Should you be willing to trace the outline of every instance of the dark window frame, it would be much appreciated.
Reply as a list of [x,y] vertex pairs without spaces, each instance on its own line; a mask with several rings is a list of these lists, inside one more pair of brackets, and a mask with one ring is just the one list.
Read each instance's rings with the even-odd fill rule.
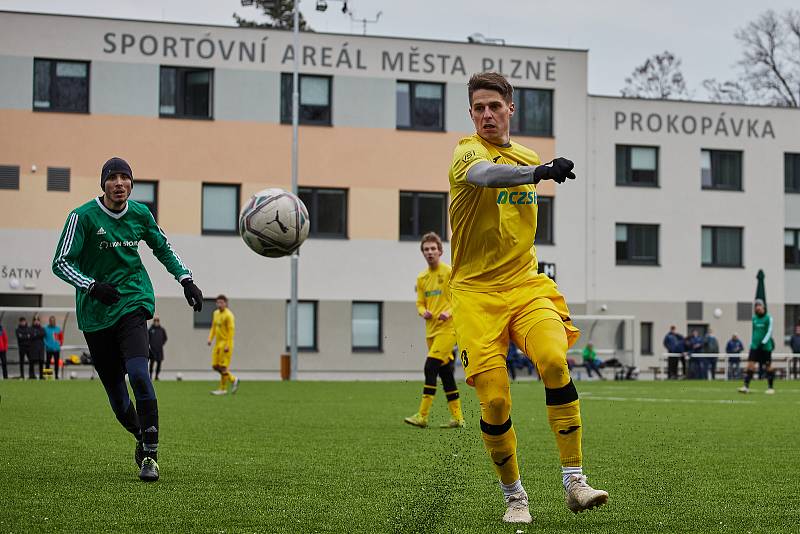
[[[241,184],[218,182],[201,182],[201,235],[235,236],[239,236],[239,228],[238,219],[241,208]],[[227,230],[205,229],[204,226],[203,216],[205,199],[204,191],[206,186],[213,187],[232,187],[236,189],[236,205],[234,215],[234,226],[233,230]]]
[[800,193],[800,153],[784,152],[784,189],[785,193],[794,194]]
[[[402,220],[399,229],[399,241],[415,241],[420,239],[425,232],[434,230],[420,230],[419,205],[420,195],[429,195],[438,196],[443,200],[442,223],[442,231],[437,233],[445,243],[448,241],[448,192],[424,191],[416,191],[400,190],[398,200],[402,206],[403,197],[411,194],[412,208],[412,234],[402,234]],[[402,217],[402,208],[399,216]]]
[[[619,266],[637,266],[660,267],[660,225],[648,223],[635,223],[617,222],[615,225],[615,264]],[[636,228],[655,229],[655,249],[656,255],[654,260],[622,259],[619,258],[619,241],[616,240],[616,228],[621,225],[626,226],[628,235],[626,243],[629,243],[631,239],[631,229]],[[629,244],[628,249],[632,248]]]
[[[537,193],[537,227],[534,244],[537,245],[555,245],[554,236],[554,224],[555,220],[554,213],[555,196],[539,195]],[[547,227],[549,235],[542,237],[540,232],[541,226],[540,222],[541,220],[539,216],[542,212],[541,207],[543,199],[545,204],[549,206],[547,212],[548,214]]]
[[520,126],[524,115],[525,104],[524,95],[527,92],[537,92],[550,94],[550,111],[548,119],[549,127],[548,131],[542,131],[526,128],[511,128],[509,132],[513,135],[534,137],[547,138],[554,138],[554,109],[555,91],[551,89],[524,87],[514,87],[514,95],[519,95],[519,106],[515,106],[514,115],[518,117]]
[[[34,57],[34,70],[32,88],[33,99],[32,100],[32,110],[36,112],[70,113],[83,114],[90,114],[91,92],[91,60],[82,60],[64,59],[49,57]],[[81,63],[86,65],[86,90],[85,109],[67,109],[53,106],[54,96],[54,86],[53,82],[57,77],[55,74],[58,62],[67,63]],[[36,107],[36,82],[35,78],[36,66],[36,61],[47,61],[51,62],[50,69],[51,84],[50,85],[50,101],[51,105],[47,108],[43,107]]]
[[[313,339],[314,337],[313,346],[301,346],[298,339],[298,352],[303,352],[312,353],[319,352],[319,300],[298,299],[298,310],[300,304],[313,304]],[[289,324],[288,322],[290,310],[291,300],[287,298],[285,311],[287,334],[285,351],[290,351],[290,344],[288,328]]]
[[[619,144],[615,146],[615,185],[622,187],[631,187],[660,188],[660,146],[654,145],[631,145]],[[656,167],[654,173],[653,181],[633,181],[633,174],[634,170],[631,167],[631,148],[654,149],[656,153]]]
[[[328,75],[308,74],[299,74],[299,80],[300,87],[298,91],[298,98],[301,94],[303,81],[306,78],[319,78],[328,80],[328,95],[327,118],[320,120],[307,119],[303,117],[303,105],[300,101],[298,104],[298,124],[302,125],[317,126],[332,126],[333,108],[332,92],[333,90],[333,76]],[[292,115],[293,73],[281,73],[280,104],[280,123],[292,125]],[[288,78],[288,85],[283,81]],[[284,93],[288,88],[288,94]],[[315,107],[324,107],[322,106],[312,106]]]
[[[654,323],[650,321],[640,321],[640,355],[653,355],[653,345]],[[645,329],[649,330],[649,335],[645,337]]]
[[[47,181],[46,188],[47,192],[70,192],[71,188],[71,167],[54,167],[48,166],[46,170],[46,177]],[[66,175],[66,189],[58,188],[56,186],[55,180],[59,178],[56,174],[64,172]]]
[[[20,165],[0,165],[0,173],[3,177],[3,179],[0,183],[0,190],[7,190],[11,191],[20,189]],[[9,181],[5,181],[6,177]]]
[[[744,268],[744,227],[730,226],[713,226],[703,225],[701,228],[701,267],[720,268]],[[719,264],[717,258],[717,229],[732,229],[739,230],[739,264]],[[710,263],[703,262],[702,255],[702,234],[704,229],[710,228],[712,232],[712,245],[712,259]]]
[[[301,191],[305,194],[309,192],[312,196],[311,205],[306,205],[309,215],[309,221],[310,225],[308,237],[316,239],[349,239],[349,188],[343,188],[319,187],[311,186],[300,186],[298,189],[298,197]],[[318,231],[318,217],[317,217],[320,191],[329,191],[342,192],[344,200],[343,205],[343,233],[325,232]]]
[[[702,165],[701,168],[701,190],[710,191],[721,191],[744,192],[743,184],[744,180],[743,172],[744,162],[744,152],[740,150],[721,149],[701,148],[701,152],[706,151],[710,152],[711,176],[712,185],[708,186],[704,185],[702,181]],[[722,155],[734,155],[738,156],[738,185],[720,184],[715,177],[714,166],[715,157],[719,157]]]
[[[148,207],[153,215],[155,221],[158,223],[158,211],[159,189],[159,182],[156,180],[149,180],[137,179],[135,183],[137,187],[143,184],[152,184],[154,187],[153,191],[154,193],[153,195],[154,199],[152,203],[153,205],[151,208],[150,203],[139,200],[136,201]],[[201,218],[202,216],[202,210],[201,212]]]
[[[158,113],[160,118],[170,119],[197,120],[214,120],[214,80],[215,69],[203,67],[191,67],[171,65],[159,65],[159,94]],[[207,116],[187,114],[185,110],[184,102],[185,98],[185,79],[182,75],[192,72],[199,72],[204,71],[209,72],[208,96],[208,105]],[[176,69],[175,106],[175,113],[163,113],[161,110],[161,74],[164,69]]]
[[[800,228],[784,228],[784,269],[800,269]],[[785,236],[786,232],[793,232],[793,249],[791,253],[793,257],[791,261],[787,261],[788,251],[786,250],[788,246],[785,243]]]
[[[408,98],[409,96],[409,126],[402,126],[398,124],[396,119],[396,129],[406,131],[446,132],[446,83],[426,81],[419,81],[404,79],[398,79],[395,83],[405,83],[409,85]],[[415,101],[414,94],[416,85],[436,85],[440,86],[442,90],[441,97],[441,128],[419,126],[414,124],[415,106]],[[395,100],[398,98],[397,93],[397,86],[395,86]]]
[[[384,316],[383,311],[383,301],[374,301],[358,300],[351,302],[351,351],[355,353],[383,353],[383,320]],[[374,304],[378,306],[378,346],[362,347],[356,347],[353,342],[352,335],[352,326],[353,316],[352,312],[353,308],[357,304]]]

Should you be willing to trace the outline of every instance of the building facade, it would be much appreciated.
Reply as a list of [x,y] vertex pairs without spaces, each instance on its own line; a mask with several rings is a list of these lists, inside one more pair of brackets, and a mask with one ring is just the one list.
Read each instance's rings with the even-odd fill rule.
[[[292,61],[300,60],[299,193],[308,207],[313,227],[300,255],[300,378],[404,377],[417,375],[425,353],[423,322],[414,312],[414,279],[424,266],[418,236],[431,229],[447,236],[447,172],[457,139],[472,133],[465,82],[474,71],[501,70],[514,85],[517,111],[512,127],[514,139],[537,150],[544,162],[560,154],[575,160],[579,180],[560,186],[540,184],[539,225],[536,246],[541,264],[560,284],[575,314],[635,315],[633,349],[645,355],[661,353],[661,337],[670,324],[715,328],[721,341],[735,329],[748,338],[749,312],[758,268],[765,270],[770,308],[781,331],[798,314],[800,265],[800,193],[800,151],[800,114],[798,110],[596,97],[587,94],[587,51],[307,33],[295,52],[285,31],[0,12],[0,242],[2,271],[0,305],[69,306],[74,291],[50,273],[50,261],[68,211],[99,193],[99,166],[113,154],[129,160],[135,175],[134,198],[147,203],[208,298],[225,293],[238,320],[234,368],[257,375],[276,375],[286,344],[289,259],[267,260],[247,251],[236,232],[238,210],[251,194],[266,187],[290,187]],[[208,368],[207,313],[195,315],[186,307],[180,287],[142,246],[142,254],[156,288],[158,312],[169,334],[164,370],[198,373]]]

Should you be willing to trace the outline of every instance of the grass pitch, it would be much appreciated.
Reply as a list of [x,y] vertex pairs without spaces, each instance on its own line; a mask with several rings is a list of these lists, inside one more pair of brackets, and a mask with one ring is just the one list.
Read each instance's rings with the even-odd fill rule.
[[[764,384],[756,381],[751,396],[736,394],[734,382],[577,382],[583,401],[585,470],[591,483],[610,492],[610,504],[600,509],[573,516],[564,506],[556,448],[546,421],[542,384],[535,382],[514,383],[512,390],[522,478],[531,500],[532,526],[502,525],[503,501],[478,431],[479,408],[472,389],[460,383],[468,428],[463,430],[415,429],[401,422],[416,410],[423,382],[298,383],[244,382],[236,397],[210,396],[211,382],[157,382],[161,416],[160,481],[152,485],[139,482],[133,459],[133,440],[115,421],[99,381],[0,382],[0,532],[38,532],[493,533],[543,532],[622,533],[660,532],[747,533],[800,532],[800,466],[800,383],[778,382],[775,397],[763,395]],[[445,400],[439,391],[431,417],[434,425],[447,420]]]

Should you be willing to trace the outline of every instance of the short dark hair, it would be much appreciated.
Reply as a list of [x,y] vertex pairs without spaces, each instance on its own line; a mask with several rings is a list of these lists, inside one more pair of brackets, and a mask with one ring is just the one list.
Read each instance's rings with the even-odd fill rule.
[[424,245],[424,244],[428,242],[432,242],[436,243],[439,250],[442,253],[443,249],[442,241],[439,235],[435,232],[427,232],[422,236],[420,244],[421,251]]
[[504,76],[496,72],[485,72],[473,74],[468,83],[468,93],[470,105],[472,104],[472,98],[473,94],[476,90],[483,89],[496,91],[500,93],[506,103],[509,104],[513,102],[513,88]]
[[222,300],[228,303],[228,298],[223,294],[219,294],[216,298],[215,300]]

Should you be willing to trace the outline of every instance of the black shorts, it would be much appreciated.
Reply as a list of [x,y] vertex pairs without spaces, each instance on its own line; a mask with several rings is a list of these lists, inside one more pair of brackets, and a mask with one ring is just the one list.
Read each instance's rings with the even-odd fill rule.
[[117,360],[125,360],[136,357],[148,357],[149,349],[149,339],[146,322],[147,318],[147,311],[141,308],[122,316],[113,326],[94,332],[84,332],[84,336],[87,342],[92,359],[95,364],[106,362],[112,359]]
[[752,349],[751,347],[749,354],[748,361],[757,362],[766,365],[771,365],[771,351],[767,351],[762,349]]

